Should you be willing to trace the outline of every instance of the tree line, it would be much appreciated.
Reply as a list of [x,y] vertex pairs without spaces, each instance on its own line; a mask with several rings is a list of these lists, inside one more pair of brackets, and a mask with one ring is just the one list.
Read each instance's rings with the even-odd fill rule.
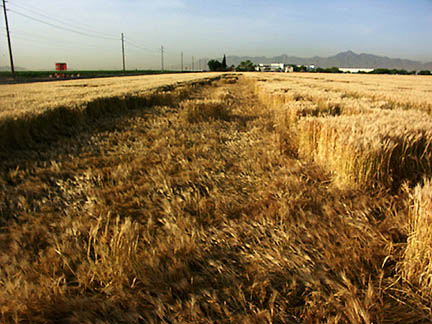
[[234,65],[228,66],[227,64],[226,55],[224,55],[222,61],[223,62],[213,59],[208,62],[208,66],[210,71],[243,71],[241,72],[250,71],[255,71],[256,66],[253,62],[249,61],[251,60],[243,61],[236,67]]
[[402,69],[391,69],[379,68],[374,70],[368,73],[373,74],[380,74],[399,75],[431,75],[431,71],[427,70],[423,70],[418,72],[416,71],[409,71]]
[[[209,60],[208,65],[210,71],[238,71],[242,72],[251,71],[256,71],[256,66],[253,62],[249,60],[243,61],[236,67],[234,65],[228,66],[227,64],[226,55],[224,55],[221,62],[215,59]],[[427,70],[415,71],[409,71],[402,69],[395,69],[377,68],[370,72],[357,72],[360,74],[378,74],[401,75],[432,75],[431,71]],[[311,69],[304,65],[298,66],[299,65],[290,64],[293,68],[294,72],[305,72],[328,73],[344,73],[337,67],[323,68],[319,67],[317,68]]]

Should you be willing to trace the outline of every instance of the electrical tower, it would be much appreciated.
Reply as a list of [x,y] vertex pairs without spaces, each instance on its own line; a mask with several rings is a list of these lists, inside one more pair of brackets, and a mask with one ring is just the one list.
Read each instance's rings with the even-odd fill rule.
[[164,69],[164,49],[162,45],[161,47],[161,70],[163,73]]
[[125,55],[124,40],[124,35],[125,34],[121,33],[122,48],[122,52],[123,68],[123,72],[125,73],[126,68],[125,63]]
[[3,0],[3,6],[5,21],[7,35],[9,51],[10,61],[12,77],[15,79],[15,70],[14,66],[12,50],[11,43],[9,28],[7,16],[7,13],[5,0]]

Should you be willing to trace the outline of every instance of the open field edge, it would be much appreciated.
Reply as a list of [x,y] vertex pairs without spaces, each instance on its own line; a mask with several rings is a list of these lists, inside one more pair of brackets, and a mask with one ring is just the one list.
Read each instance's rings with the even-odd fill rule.
[[3,118],[0,122],[0,149],[4,151],[9,151],[19,149],[24,149],[41,142],[49,142],[57,136],[70,136],[79,132],[86,126],[90,126],[95,119],[101,118],[109,114],[121,114],[133,109],[145,109],[157,105],[172,105],[180,101],[185,99],[198,87],[210,84],[214,81],[218,80],[223,76],[219,75],[214,77],[176,83],[176,84],[157,87],[138,95],[134,94],[98,98],[76,105],[64,105],[45,110],[40,113],[27,113],[18,117],[14,116]]

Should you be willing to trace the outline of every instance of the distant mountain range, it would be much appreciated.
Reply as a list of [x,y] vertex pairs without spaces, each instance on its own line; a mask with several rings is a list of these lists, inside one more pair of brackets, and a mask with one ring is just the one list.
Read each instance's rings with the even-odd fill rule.
[[[228,65],[239,65],[241,61],[251,60],[254,64],[265,63],[282,63],[300,65],[314,65],[318,67],[327,68],[331,67],[348,68],[377,68],[400,69],[404,69],[409,71],[432,70],[432,62],[425,63],[418,61],[396,58],[391,58],[384,56],[379,56],[371,54],[358,54],[351,51],[345,51],[329,57],[321,57],[317,56],[306,58],[284,55],[272,57],[267,57],[261,56],[257,57],[245,56],[227,56],[227,61]],[[211,58],[205,58],[195,62],[195,68],[209,69],[207,63]],[[10,71],[10,66],[0,66],[0,71]],[[21,67],[15,67],[16,71],[25,71],[28,69]],[[179,69],[181,66],[172,66],[173,69]],[[222,56],[216,59],[222,61]]]
[[[425,63],[418,61],[381,56],[377,56],[372,54],[357,54],[352,51],[347,51],[328,57],[322,57],[316,56],[309,58],[304,58],[293,56],[283,55],[267,58],[269,57],[227,56],[227,64],[237,66],[241,61],[250,60],[255,64],[264,63],[282,63],[300,65],[309,65],[313,64],[318,67],[328,68],[329,67],[352,68],[381,68],[415,70],[432,70],[432,62]],[[201,65],[207,67],[208,59],[202,59]]]

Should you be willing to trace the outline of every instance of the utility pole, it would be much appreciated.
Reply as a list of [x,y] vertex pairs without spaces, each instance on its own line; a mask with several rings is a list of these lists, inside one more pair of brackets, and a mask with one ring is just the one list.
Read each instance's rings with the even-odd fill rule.
[[11,71],[13,79],[15,79],[15,70],[14,66],[12,50],[11,43],[9,28],[8,23],[6,5],[5,0],[3,0],[3,7],[5,20],[7,35],[9,49],[10,63],[11,67]]
[[124,35],[125,34],[121,33],[122,47],[122,51],[123,67],[123,72],[125,73],[126,68],[125,63],[125,56],[124,41]]
[[183,52],[181,52],[181,72],[183,72]]
[[163,73],[164,69],[164,49],[162,45],[161,47],[161,70]]
[[192,71],[194,71],[194,56],[192,56]]

